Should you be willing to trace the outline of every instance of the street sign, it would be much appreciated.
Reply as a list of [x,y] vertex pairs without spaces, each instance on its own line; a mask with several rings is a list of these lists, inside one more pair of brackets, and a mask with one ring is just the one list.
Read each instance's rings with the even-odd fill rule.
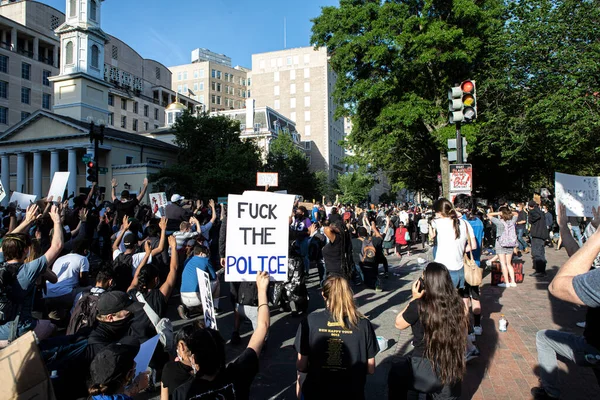
[[86,155],[82,157],[82,162],[87,163],[93,160],[91,159],[93,158],[86,156],[88,155]]
[[450,193],[463,192],[472,192],[472,164],[453,164],[449,166]]
[[108,168],[104,167],[98,167],[98,170],[99,174],[106,174],[108,172]]

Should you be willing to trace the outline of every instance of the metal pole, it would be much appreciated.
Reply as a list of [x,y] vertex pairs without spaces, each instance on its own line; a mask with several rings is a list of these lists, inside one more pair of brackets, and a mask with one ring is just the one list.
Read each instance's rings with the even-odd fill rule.
[[461,123],[457,121],[456,126],[456,142],[457,160],[457,164],[462,164],[463,162],[463,148],[462,144],[461,127]]

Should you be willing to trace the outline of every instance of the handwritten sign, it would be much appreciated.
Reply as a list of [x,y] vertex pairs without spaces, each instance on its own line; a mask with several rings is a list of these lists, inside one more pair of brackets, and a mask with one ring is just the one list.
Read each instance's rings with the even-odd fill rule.
[[165,208],[167,204],[167,200],[166,193],[162,192],[158,193],[153,193],[149,194],[151,208],[153,213],[156,218],[160,218],[165,216]]
[[226,282],[255,281],[257,272],[264,271],[269,273],[272,280],[283,281],[287,280],[288,263],[289,217],[293,208],[294,196],[264,192],[247,191],[242,195],[229,195],[228,200],[229,208],[227,226],[225,276]]
[[212,295],[211,281],[207,272],[197,269],[197,274],[200,292],[200,295],[203,307],[205,327],[208,328],[217,330],[217,324],[216,317]]
[[449,166],[450,192],[472,192],[472,164],[453,164]]
[[261,186],[277,187],[278,185],[278,173],[273,173],[257,172],[257,183],[256,185],[260,187]]
[[26,210],[28,206],[32,203],[36,201],[37,197],[38,196],[26,194],[18,192],[13,192],[10,199],[10,203],[16,203],[19,208],[23,210]]
[[600,177],[589,177],[565,174],[557,172],[555,174],[555,196],[557,200],[564,204],[567,210],[567,216],[586,217],[593,217],[592,208],[600,206]]
[[55,172],[48,194],[48,198],[52,196],[53,201],[58,201],[64,197],[64,193],[67,186],[69,176],[71,172]]

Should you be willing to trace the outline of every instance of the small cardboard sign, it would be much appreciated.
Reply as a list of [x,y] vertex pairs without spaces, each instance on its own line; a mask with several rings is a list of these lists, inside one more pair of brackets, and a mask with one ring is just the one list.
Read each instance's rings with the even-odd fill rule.
[[166,192],[161,192],[159,193],[153,193],[149,194],[151,208],[153,213],[156,218],[162,218],[165,214],[165,208],[167,204]]
[[19,192],[13,192],[10,199],[9,203],[17,203],[17,206],[22,210],[26,210],[29,205],[37,200],[37,196],[33,195],[26,194]]
[[55,172],[48,194],[47,198],[52,197],[53,201],[58,201],[59,197],[61,200],[64,196],[64,193],[66,189],[70,173],[71,172]]
[[262,187],[268,186],[271,187],[277,187],[278,185],[278,173],[258,172],[257,173],[257,186]]
[[212,295],[211,285],[210,278],[208,273],[197,268],[197,274],[200,292],[201,302],[202,300],[204,319],[206,329],[207,328],[218,330],[217,325],[216,317]]
[[555,172],[555,196],[558,201],[565,205],[567,212],[567,216],[584,217],[589,217],[593,218],[592,207],[598,208],[600,204],[600,177],[592,177],[572,175]]

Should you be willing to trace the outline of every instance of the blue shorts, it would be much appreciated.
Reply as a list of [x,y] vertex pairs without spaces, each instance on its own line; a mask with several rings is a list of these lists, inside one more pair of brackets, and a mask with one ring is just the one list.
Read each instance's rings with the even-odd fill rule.
[[464,267],[459,270],[454,271],[452,270],[449,271],[454,287],[458,289],[463,289],[465,285]]

